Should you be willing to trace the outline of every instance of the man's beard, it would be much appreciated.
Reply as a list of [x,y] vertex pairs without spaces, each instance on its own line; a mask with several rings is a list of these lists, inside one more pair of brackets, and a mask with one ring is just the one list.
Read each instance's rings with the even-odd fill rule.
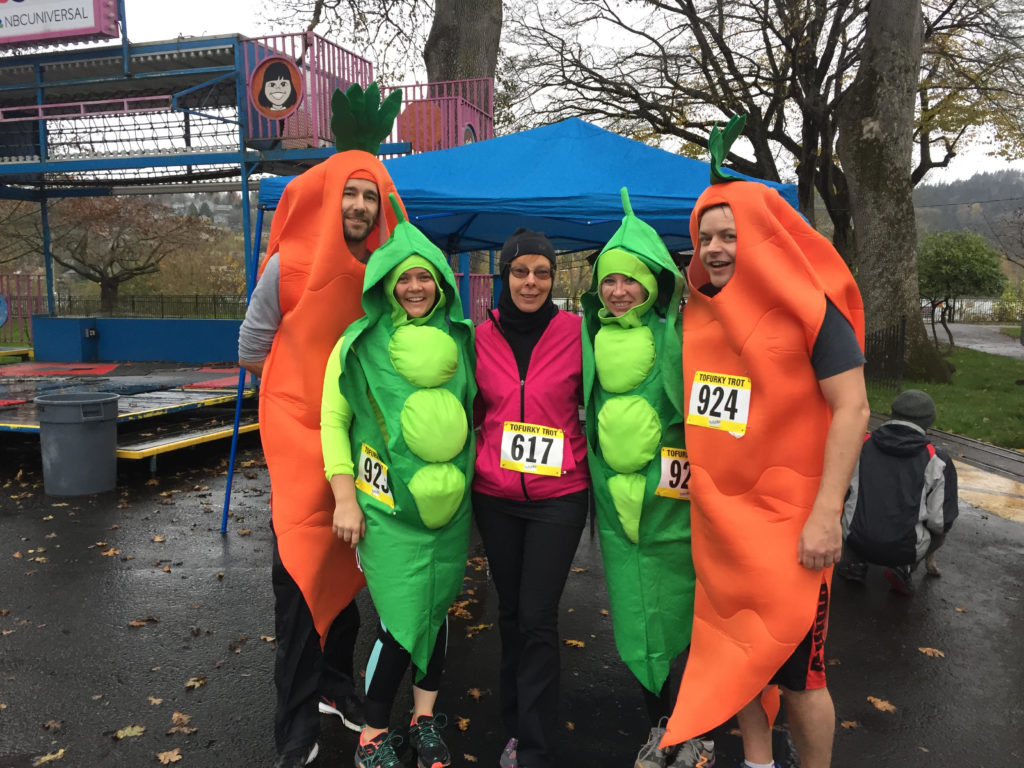
[[372,224],[362,220],[358,223],[346,221],[343,224],[343,234],[346,242],[355,245],[363,242],[368,236],[372,228]]

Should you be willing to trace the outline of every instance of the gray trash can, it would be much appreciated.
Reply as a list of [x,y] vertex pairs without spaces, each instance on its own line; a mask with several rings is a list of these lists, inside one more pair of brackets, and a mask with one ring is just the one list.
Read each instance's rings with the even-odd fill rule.
[[39,417],[44,490],[48,496],[79,496],[112,490],[116,484],[117,394],[96,392],[78,392],[42,395],[34,399]]

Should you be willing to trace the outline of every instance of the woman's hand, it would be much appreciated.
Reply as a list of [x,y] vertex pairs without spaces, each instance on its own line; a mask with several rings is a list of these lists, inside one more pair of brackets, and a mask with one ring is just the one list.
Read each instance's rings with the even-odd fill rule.
[[341,541],[349,544],[353,550],[365,535],[365,519],[363,513],[356,500],[354,481],[353,475],[348,474],[333,475],[329,480],[335,501],[332,529]]
[[363,513],[357,502],[353,499],[336,502],[333,520],[333,530],[340,540],[350,545],[354,550],[358,543],[365,535],[365,521]]

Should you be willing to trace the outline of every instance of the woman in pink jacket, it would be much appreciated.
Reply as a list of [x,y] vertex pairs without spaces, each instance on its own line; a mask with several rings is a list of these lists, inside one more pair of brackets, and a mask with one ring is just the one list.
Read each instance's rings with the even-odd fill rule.
[[475,423],[480,426],[473,489],[474,512],[499,598],[499,624],[501,636],[500,693],[502,717],[510,739],[500,760],[503,768],[548,768],[556,763],[553,750],[558,724],[559,647],[557,621],[559,600],[587,517],[589,485],[585,439],[578,412],[582,396],[581,321],[578,316],[557,309],[550,298],[556,261],[554,249],[545,234],[519,228],[503,245],[500,264],[504,286],[495,312],[477,328],[476,340],[478,393]]

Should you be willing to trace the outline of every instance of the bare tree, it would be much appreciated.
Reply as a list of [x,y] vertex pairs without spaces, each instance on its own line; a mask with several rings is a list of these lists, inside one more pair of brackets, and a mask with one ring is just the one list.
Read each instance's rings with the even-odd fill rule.
[[[746,134],[752,158],[734,150],[727,161],[738,171],[774,181],[796,177],[801,210],[814,222],[816,192],[830,217],[836,248],[847,255],[853,234],[846,177],[835,155],[838,101],[855,74],[864,41],[867,0],[646,0],[578,0],[512,16],[510,37],[528,48],[527,88],[549,95],[542,113],[546,120],[577,116],[598,121],[625,135],[673,137],[685,154],[703,154],[710,128],[737,113],[747,114]],[[924,0],[923,65],[919,77],[913,182],[933,168],[945,166],[981,125],[997,126],[1007,152],[1024,154],[1024,120],[1020,107],[1024,90],[1024,11],[1015,0]]]
[[[204,218],[177,215],[164,206],[142,197],[86,197],[61,199],[50,204],[51,253],[55,262],[100,285],[101,311],[112,313],[120,285],[137,277],[156,273],[165,257],[176,251],[201,248],[213,237],[213,230]],[[25,242],[42,254],[41,224],[37,221],[31,233],[25,234]]]

